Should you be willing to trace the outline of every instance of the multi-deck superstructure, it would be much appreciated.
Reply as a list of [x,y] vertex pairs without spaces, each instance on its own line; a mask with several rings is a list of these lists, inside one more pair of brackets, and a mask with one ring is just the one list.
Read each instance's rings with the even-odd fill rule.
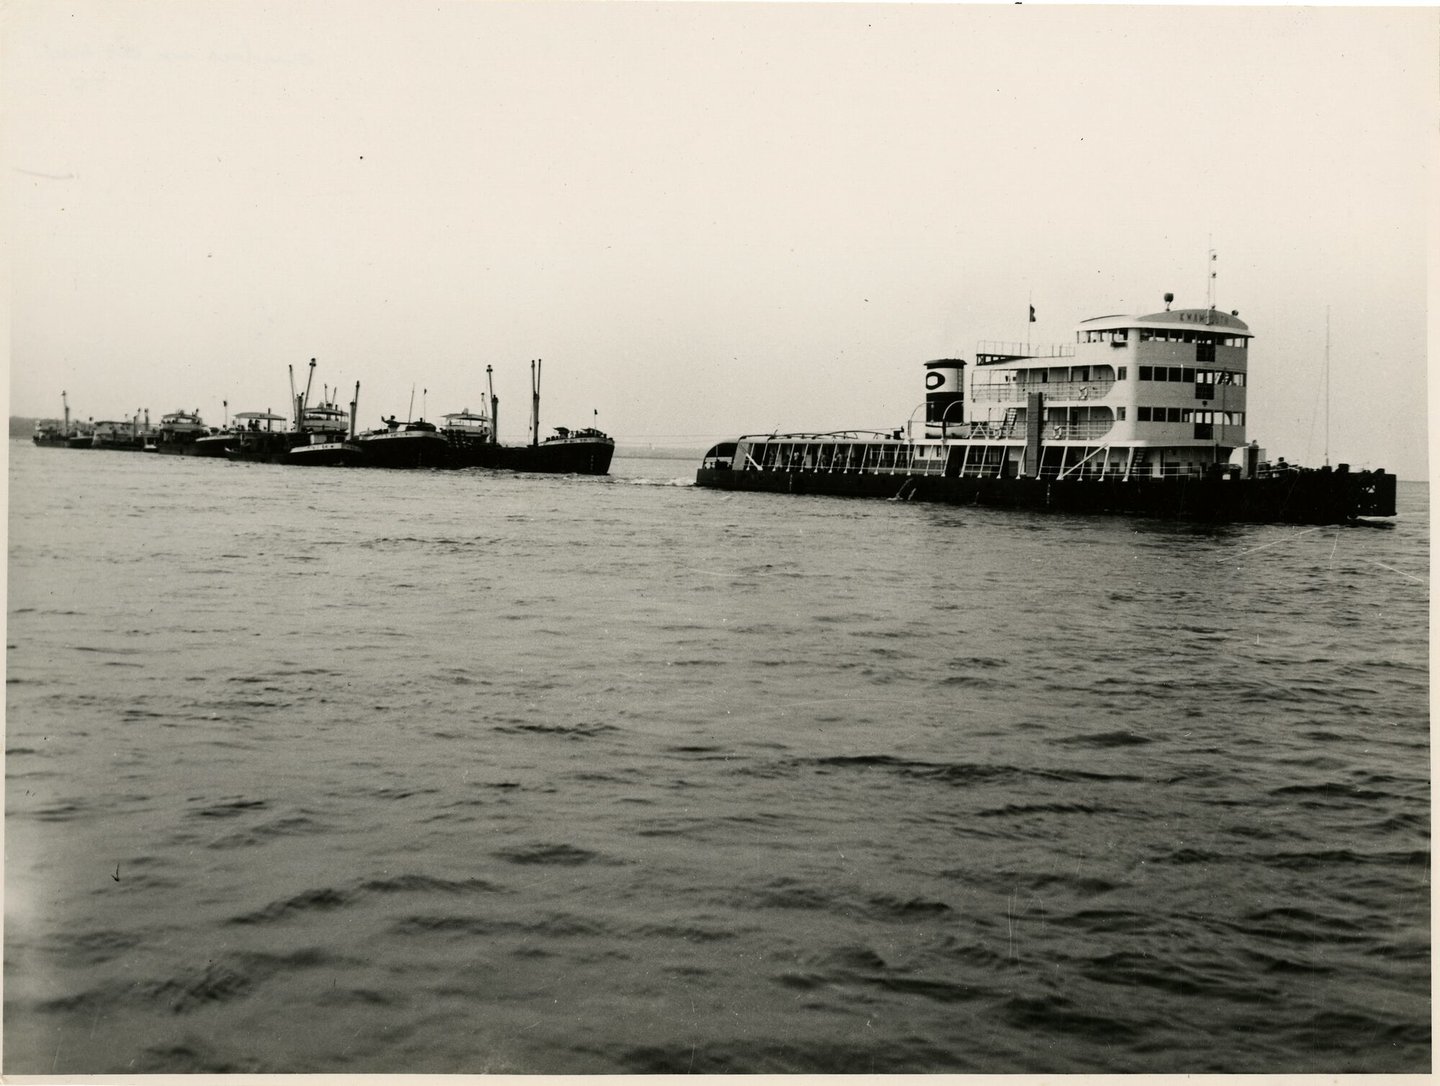
[[1077,327],[1074,343],[1034,348],[1026,344],[980,343],[971,366],[961,358],[926,362],[924,417],[892,431],[752,435],[711,448],[697,476],[697,485],[725,488],[896,497],[985,504],[1146,513],[1224,519],[1325,521],[1394,514],[1394,476],[1379,471],[1351,473],[1346,465],[1309,472],[1265,461],[1263,451],[1246,437],[1250,330],[1237,314],[1212,308],[1171,310],[1169,294],[1164,311],[1138,316],[1113,315],[1086,320]]

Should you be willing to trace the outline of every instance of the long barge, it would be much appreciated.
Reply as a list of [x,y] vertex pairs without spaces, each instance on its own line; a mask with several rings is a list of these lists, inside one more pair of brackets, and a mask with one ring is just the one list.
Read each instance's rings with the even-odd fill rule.
[[1256,442],[1246,440],[1250,329],[1236,313],[1209,308],[1171,309],[1172,295],[1161,313],[1096,317],[1078,324],[1074,343],[1032,349],[1029,345],[982,343],[976,351],[966,404],[966,359],[943,359],[925,362],[924,423],[890,430],[748,435],[711,447],[696,474],[696,486],[730,490],[869,497],[1088,513],[1116,513],[1210,521],[1334,523],[1395,515],[1396,477],[1382,470],[1353,471],[1345,464],[1311,470],[1268,460]]

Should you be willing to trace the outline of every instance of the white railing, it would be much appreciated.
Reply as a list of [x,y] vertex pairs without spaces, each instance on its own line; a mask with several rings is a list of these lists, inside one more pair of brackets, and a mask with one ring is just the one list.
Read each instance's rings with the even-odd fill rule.
[[1072,357],[1076,351],[1073,344],[1032,344],[1015,341],[978,341],[976,348],[977,355],[998,355],[1022,358],[1047,358]]
[[1007,382],[977,383],[972,386],[972,397],[977,402],[1024,402],[1032,391],[1043,393],[1047,401],[1063,400],[1090,401],[1104,399],[1116,384],[1113,380],[1092,380],[1037,383],[1023,383]]
[[1068,424],[1045,422],[1042,432],[1042,441],[1071,440],[1093,440],[1106,436],[1114,426],[1113,420],[1094,420]]

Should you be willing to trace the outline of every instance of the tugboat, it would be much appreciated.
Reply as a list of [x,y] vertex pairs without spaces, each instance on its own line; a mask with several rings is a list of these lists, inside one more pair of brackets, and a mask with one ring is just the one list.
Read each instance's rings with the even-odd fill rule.
[[146,446],[159,454],[196,456],[206,452],[197,443],[201,437],[211,432],[201,418],[197,408],[192,413],[179,410],[163,415],[159,425],[153,433],[151,444]]
[[711,447],[696,474],[697,487],[876,497],[1080,512],[1105,512],[1216,521],[1331,523],[1395,515],[1396,477],[1381,470],[1352,472],[1347,464],[1310,470],[1268,461],[1256,442],[1247,442],[1246,388],[1250,331],[1238,314],[1213,307],[1172,310],[1173,294],[1165,294],[1165,310],[1146,315],[1097,317],[1078,324],[1075,343],[1033,349],[1027,344],[981,343],[976,352],[967,419],[964,358],[925,362],[925,424],[886,431],[749,435]]
[[539,441],[539,419],[541,360],[531,361],[532,394],[531,442],[523,446],[500,445],[497,438],[498,400],[493,391],[492,366],[486,368],[490,410],[490,417],[465,411],[445,416],[446,425],[442,432],[449,443],[452,466],[493,468],[527,472],[566,473],[606,475],[615,449],[613,438],[593,427],[577,430],[556,426],[554,435]]

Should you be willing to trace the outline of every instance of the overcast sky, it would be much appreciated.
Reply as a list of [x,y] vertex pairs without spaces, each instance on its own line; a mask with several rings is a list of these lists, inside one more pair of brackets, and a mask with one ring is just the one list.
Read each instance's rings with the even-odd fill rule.
[[524,439],[531,358],[544,358],[543,425],[598,425],[625,441],[698,445],[751,430],[901,426],[922,398],[925,359],[972,355],[979,339],[1071,342],[1075,322],[1100,315],[1206,303],[1207,249],[1218,251],[1217,303],[1252,325],[1250,433],[1274,454],[1318,464],[1324,452],[1321,380],[1330,307],[1332,458],[1423,479],[1426,469],[1426,264],[1437,117],[1437,12],[1423,9],[718,4],[21,2],[0,14],[11,274],[11,414],[58,415],[62,388],[78,416],[99,418],[198,407],[213,424],[228,410],[285,409],[288,368],[319,358],[316,382],[361,389],[361,426],[426,406],[429,417],[481,404],[485,365],[494,365],[503,440]]

